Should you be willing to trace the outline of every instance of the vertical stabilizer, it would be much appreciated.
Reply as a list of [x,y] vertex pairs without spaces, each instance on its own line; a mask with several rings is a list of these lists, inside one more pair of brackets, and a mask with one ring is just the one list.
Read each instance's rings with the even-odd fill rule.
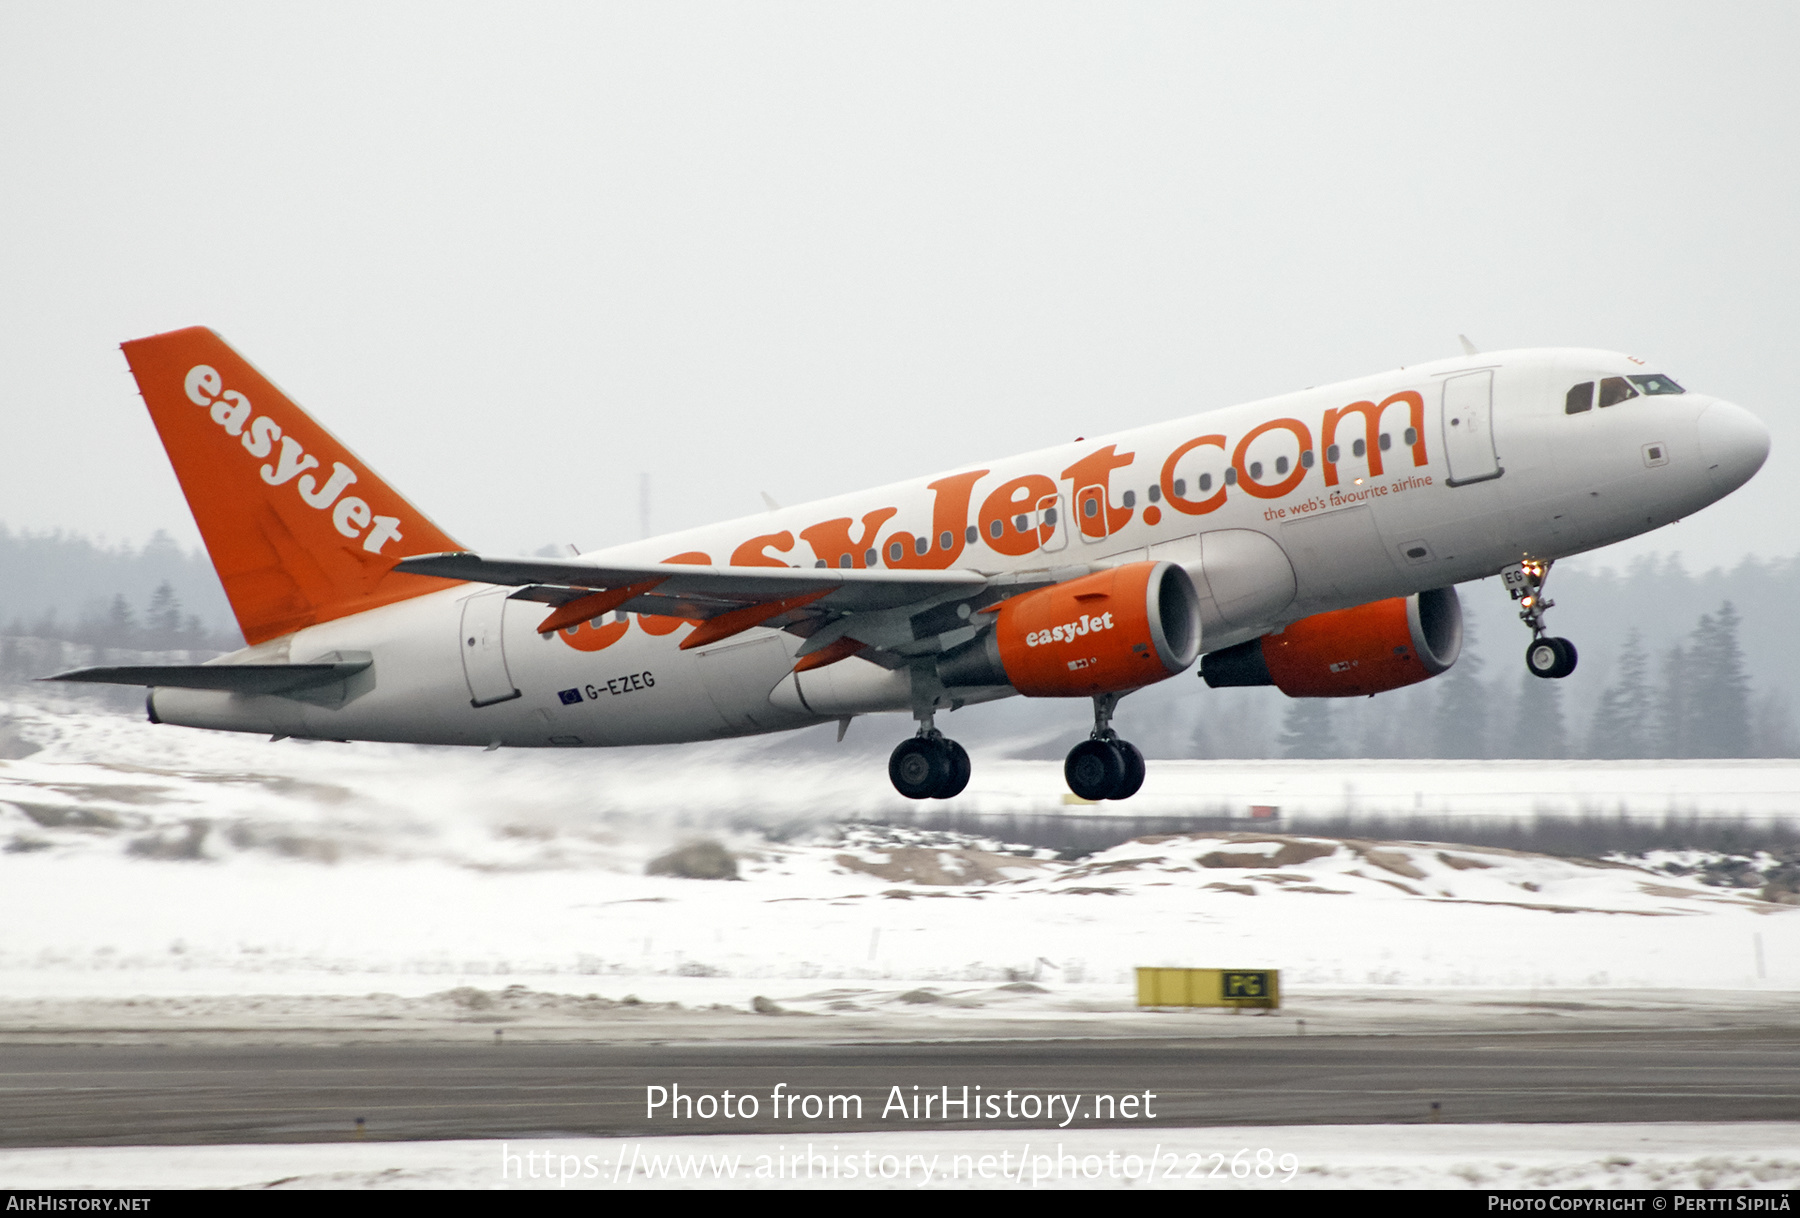
[[124,343],[124,351],[245,637],[252,645],[312,625],[438,590],[455,582],[392,572],[401,557],[462,549],[208,328],[195,327]]

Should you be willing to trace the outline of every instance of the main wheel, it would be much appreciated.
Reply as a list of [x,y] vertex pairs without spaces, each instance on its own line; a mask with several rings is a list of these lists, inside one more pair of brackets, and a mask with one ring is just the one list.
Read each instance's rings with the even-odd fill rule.
[[961,793],[966,787],[972,775],[972,763],[964,747],[954,740],[944,739],[943,743],[947,748],[951,762],[951,773],[947,782],[936,794],[935,798],[946,799],[951,798]]
[[1080,798],[1095,801],[1113,798],[1126,778],[1126,763],[1120,748],[1114,742],[1090,738],[1080,743],[1069,753],[1065,762],[1065,778],[1072,792]]
[[952,776],[953,764],[951,751],[941,738],[914,737],[903,741],[891,754],[889,766],[890,779],[898,792],[907,798],[924,799],[936,797],[947,785]]
[[1141,787],[1146,775],[1146,762],[1141,752],[1134,744],[1121,740],[1115,742],[1124,763],[1124,773],[1120,785],[1109,798],[1116,800],[1126,799],[1136,794]]
[[1562,638],[1544,637],[1533,640],[1526,652],[1527,669],[1535,676],[1548,679],[1558,679],[1570,675],[1576,668],[1578,657],[1574,643]]

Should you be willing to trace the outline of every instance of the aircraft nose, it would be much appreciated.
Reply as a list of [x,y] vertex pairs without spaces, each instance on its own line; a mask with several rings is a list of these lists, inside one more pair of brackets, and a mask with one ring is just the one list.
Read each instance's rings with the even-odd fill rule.
[[1728,402],[1714,401],[1705,408],[1698,422],[1700,444],[1711,481],[1721,494],[1729,493],[1746,483],[1762,466],[1770,451],[1770,434],[1765,425],[1747,410]]

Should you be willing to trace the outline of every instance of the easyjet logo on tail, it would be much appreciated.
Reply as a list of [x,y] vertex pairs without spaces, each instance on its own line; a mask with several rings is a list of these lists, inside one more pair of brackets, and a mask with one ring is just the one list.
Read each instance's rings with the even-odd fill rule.
[[344,462],[334,461],[330,474],[320,483],[318,457],[305,452],[301,441],[283,433],[279,423],[266,415],[256,415],[251,401],[240,391],[224,388],[222,375],[210,365],[198,364],[189,369],[184,380],[186,395],[195,405],[209,409],[211,420],[231,436],[238,437],[250,459],[272,459],[260,467],[260,478],[270,486],[294,485],[301,500],[312,509],[328,513],[337,532],[350,540],[361,539],[364,551],[379,555],[387,542],[402,540],[399,517],[374,514],[365,499],[343,493],[357,482],[358,474]]

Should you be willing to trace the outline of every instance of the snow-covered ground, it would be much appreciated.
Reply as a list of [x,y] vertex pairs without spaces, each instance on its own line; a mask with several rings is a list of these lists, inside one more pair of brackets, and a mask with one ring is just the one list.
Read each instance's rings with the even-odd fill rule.
[[707,1188],[1108,1188],[1791,1189],[1800,1185],[1800,1123],[1737,1124],[1429,1125],[1302,1126],[1137,1130],[851,1133],[809,1139],[778,1135],[621,1139],[568,1139],[172,1147],[0,1149],[0,1187],[19,1189],[248,1189]]
[[[1134,965],[1280,967],[1287,995],[1350,988],[1791,990],[1800,987],[1800,909],[1638,867],[1418,843],[1336,841],[1254,833],[1135,841],[1073,863],[965,838],[834,824],[871,809],[881,767],[803,752],[784,762],[739,745],[696,750],[566,754],[295,743],[153,726],[120,714],[25,711],[18,729],[43,750],[0,767],[0,1001],[159,996],[437,994],[468,987],[740,1008],[757,995],[827,1014],[983,1008],[1077,1015],[1129,1007]],[[650,858],[696,833],[719,837],[739,855],[740,883],[644,875]],[[1741,775],[1725,799],[1793,777],[1788,766],[1670,767],[1670,790],[1701,791],[1712,772]],[[1470,765],[1387,762],[1403,778],[1477,794],[1493,775]],[[1018,773],[1049,784],[1053,762],[979,766],[990,792]],[[939,1001],[891,1004],[886,999],[924,987]],[[1042,989],[992,996],[1006,982]]]
[[[742,744],[608,753],[519,753],[283,742],[151,726],[134,717],[48,702],[14,708],[13,731],[40,750],[0,765],[0,1038],[91,1042],[152,1033],[239,1041],[417,1037],[795,1040],[1042,1035],[1250,1036],[1307,1033],[1793,1023],[1800,980],[1800,907],[1763,900],[1742,876],[1774,868],[1770,857],[1739,860],[1733,887],[1700,883],[1701,855],[1664,852],[1632,865],[1440,843],[1331,839],[1260,828],[1139,839],[1075,861],[993,840],[858,823],[899,809],[876,753]],[[844,1134],[813,1147],[839,1166],[817,1184],[919,1187],[932,1155],[935,1185],[1129,1187],[1791,1187],[1800,1182],[1800,1126],[1402,1126]],[[732,1156],[738,1186],[797,1183],[756,1172],[805,1148],[776,1137],[0,1150],[0,1187],[560,1187],[547,1165],[580,1164],[581,1184],[725,1184],[685,1155]],[[1451,763],[1157,763],[1150,790],[1167,811],[1243,815],[1251,804],[1315,805],[1330,813],[1438,811],[1776,816],[1800,775],[1785,763],[1556,768]],[[1284,1007],[1274,1018],[1135,1009],[1134,966],[1279,967]],[[978,758],[977,783],[959,805],[1053,815],[1063,808],[1057,764]],[[645,874],[652,859],[694,838],[718,840],[736,856],[737,881]],[[507,1152],[532,1155],[543,1176],[504,1175]]]

